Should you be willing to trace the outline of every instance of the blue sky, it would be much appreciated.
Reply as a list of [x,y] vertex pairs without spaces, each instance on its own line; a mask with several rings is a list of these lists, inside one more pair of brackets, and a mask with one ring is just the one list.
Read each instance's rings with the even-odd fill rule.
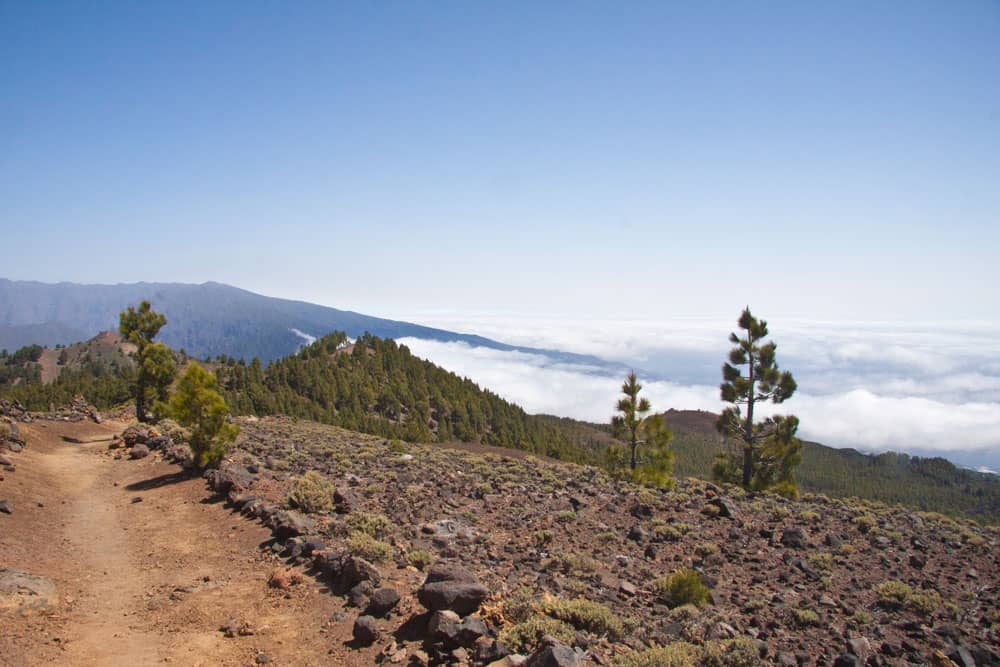
[[764,314],[837,319],[999,319],[1000,227],[1000,6],[996,2],[690,3],[23,3],[0,0],[0,226],[8,248],[1,273],[8,278],[100,282],[219,280],[261,292],[380,314],[440,310],[604,317],[730,315],[748,302]]

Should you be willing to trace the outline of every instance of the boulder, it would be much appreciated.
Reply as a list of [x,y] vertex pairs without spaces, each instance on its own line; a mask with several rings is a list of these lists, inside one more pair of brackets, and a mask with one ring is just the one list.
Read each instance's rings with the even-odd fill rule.
[[805,530],[795,527],[797,528],[789,528],[784,530],[781,536],[780,541],[783,546],[795,548],[805,548],[807,545],[807,540]]
[[8,515],[13,513],[13,509],[9,501],[5,500],[0,500],[0,513],[8,514]]
[[212,489],[218,493],[226,495],[232,490],[245,491],[256,481],[257,477],[251,473],[243,466],[236,464],[229,464],[217,470],[208,470],[204,475]]
[[718,516],[735,520],[739,519],[739,512],[734,501],[732,499],[724,497],[716,497],[711,500],[710,504],[715,506],[719,511]]
[[384,587],[376,590],[372,593],[365,614],[380,618],[384,618],[397,606],[400,600],[400,595],[395,589],[388,587]]
[[439,564],[431,567],[424,583],[418,591],[418,599],[423,606],[432,611],[450,610],[464,616],[475,612],[488,594],[487,589],[474,578],[469,572],[458,566],[443,564]]
[[316,532],[316,524],[314,520],[299,512],[292,510],[284,510],[274,514],[271,519],[271,524],[272,530],[276,538],[282,541],[292,537],[314,533]]
[[131,448],[137,444],[145,444],[150,435],[149,427],[139,424],[133,424],[126,428],[121,435],[122,440],[124,441],[126,446]]
[[450,610],[437,610],[432,613],[428,621],[427,630],[427,634],[430,639],[435,642],[439,642],[451,647],[458,646],[458,640],[460,621],[458,614]]
[[130,450],[129,453],[129,457],[132,459],[139,459],[147,457],[149,454],[149,448],[144,444],[135,444]]
[[353,629],[353,636],[355,641],[364,646],[368,646],[374,643],[379,637],[380,633],[376,623],[376,619],[370,616],[363,615],[356,620]]
[[549,641],[547,644],[528,657],[524,664],[524,667],[578,667],[580,663],[576,652],[571,648],[563,644],[556,641]]

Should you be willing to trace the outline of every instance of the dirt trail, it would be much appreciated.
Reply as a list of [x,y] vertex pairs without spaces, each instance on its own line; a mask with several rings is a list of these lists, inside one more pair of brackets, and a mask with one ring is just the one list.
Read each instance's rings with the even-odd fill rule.
[[[279,562],[258,547],[270,538],[269,530],[228,511],[221,503],[206,501],[205,483],[152,456],[143,460],[115,459],[107,441],[124,424],[37,422],[22,428],[30,446],[14,457],[17,469],[0,482],[0,497],[13,504],[13,515],[0,515],[0,569],[13,568],[50,579],[56,584],[56,597],[45,611],[0,611],[0,665],[70,664],[75,665],[141,665],[165,663],[189,665],[251,665],[265,655],[269,664],[327,664],[343,648],[338,638],[350,631],[340,622],[323,623],[342,610],[342,604],[311,579],[288,593],[267,588],[266,577]],[[227,639],[218,628],[232,618],[250,627],[252,634]],[[66,442],[66,435],[83,443]]]

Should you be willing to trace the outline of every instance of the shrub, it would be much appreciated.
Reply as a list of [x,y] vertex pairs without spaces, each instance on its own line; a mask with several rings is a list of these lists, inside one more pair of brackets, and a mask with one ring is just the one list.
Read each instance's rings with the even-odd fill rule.
[[555,521],[562,523],[570,523],[576,520],[577,516],[575,512],[571,510],[567,510],[558,513],[555,517]]
[[889,580],[881,583],[875,586],[874,590],[881,605],[893,608],[898,608],[904,605],[913,593],[912,588],[907,584],[903,582],[895,580]]
[[544,602],[541,606],[541,611],[552,617],[569,623],[578,630],[587,630],[597,635],[606,635],[612,639],[617,639],[622,636],[624,629],[622,622],[614,615],[612,611],[602,604],[582,598],[571,600],[553,600]]
[[808,609],[793,609],[793,615],[798,626],[803,627],[819,626],[820,622],[820,617],[815,611]]
[[386,561],[392,558],[394,552],[392,546],[384,542],[379,541],[367,533],[361,532],[353,532],[348,536],[347,543],[347,548],[351,554],[372,562],[377,563]]
[[552,530],[540,530],[532,533],[532,541],[535,546],[540,548],[548,546],[553,542],[555,536]]
[[553,569],[561,572],[564,574],[585,574],[595,572],[599,568],[599,564],[594,560],[586,556],[578,556],[574,554],[558,554],[545,563],[545,569]]
[[757,647],[754,641],[746,636],[730,640],[710,641],[700,647],[686,642],[677,642],[664,646],[624,655],[612,662],[617,667],[755,667],[761,663]]
[[433,562],[433,556],[428,551],[420,550],[408,552],[407,558],[408,562],[414,567],[422,571]]
[[719,552],[719,548],[716,544],[708,542],[704,542],[696,545],[695,552],[699,557],[704,558]]
[[833,567],[833,554],[820,552],[811,554],[807,558],[808,562],[819,571],[824,572],[830,572]]
[[384,538],[391,530],[393,526],[392,522],[382,514],[363,512],[356,512],[349,515],[345,522],[347,527],[350,532],[358,532],[366,534],[374,538],[379,539]]
[[544,637],[550,636],[566,644],[571,644],[575,636],[575,632],[573,627],[557,619],[542,615],[535,615],[522,622],[516,624],[501,631],[499,639],[513,651],[517,653],[530,654],[538,647]]
[[318,513],[327,512],[333,509],[333,501],[332,497],[335,489],[332,484],[316,471],[310,470],[296,480],[287,496],[287,501],[291,506],[309,513]]
[[397,454],[403,454],[407,452],[405,445],[398,439],[393,439],[388,441],[388,448],[390,452]]
[[867,533],[876,526],[877,521],[871,514],[863,514],[855,517],[852,521],[859,529],[863,533]]
[[680,569],[672,574],[657,580],[653,584],[654,591],[658,597],[671,607],[675,607],[686,604],[692,604],[696,606],[702,606],[708,602],[710,597],[710,591],[702,582],[698,573],[689,569]]

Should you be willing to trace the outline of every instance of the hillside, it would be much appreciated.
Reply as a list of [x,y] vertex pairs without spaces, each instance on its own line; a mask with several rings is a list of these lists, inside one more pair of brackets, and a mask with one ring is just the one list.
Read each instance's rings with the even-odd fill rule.
[[[0,484],[9,513],[0,515],[0,546],[9,557],[0,573],[0,651],[13,664],[189,663],[192,649],[211,664],[470,665],[517,665],[565,667],[756,667],[760,665],[1000,665],[1000,535],[996,528],[861,501],[810,496],[796,502],[685,479],[672,491],[655,491],[615,480],[597,468],[487,452],[458,451],[439,445],[397,445],[384,439],[295,418],[240,418],[241,435],[223,468],[200,477],[166,462],[186,463],[188,447],[140,427],[98,425],[32,416],[22,429],[28,448],[9,455],[17,467]],[[52,543],[64,544],[76,556],[67,559]]]
[[[958,467],[943,458],[926,458],[891,452],[873,455],[850,449],[839,449],[808,441],[804,445],[802,462],[796,473],[802,491],[843,498],[858,497],[889,503],[897,503],[920,510],[933,511],[959,516],[970,516],[986,522],[1000,523],[1000,476],[972,471]],[[692,476],[710,480],[713,461],[723,445],[715,428],[716,415],[706,411],[668,410],[664,416],[674,436],[672,443],[676,456],[675,473],[678,477]],[[575,443],[588,448],[609,438],[607,426],[559,419],[565,425],[563,432]]]
[[474,346],[543,354],[554,359],[601,367],[618,366],[590,356],[508,345],[478,336],[459,333],[291,300],[268,297],[227,285],[211,282],[201,284],[143,283],[108,285],[58,284],[0,279],[0,339],[10,351],[32,344],[52,345],[73,343],[108,329],[117,329],[120,311],[145,299],[151,301],[156,311],[166,315],[167,323],[158,338],[172,348],[198,358],[214,358],[221,355],[249,360],[257,357],[265,363],[296,352],[308,340],[301,334],[317,338],[339,330],[353,339],[367,332],[382,338],[414,337],[429,340],[467,343]]

